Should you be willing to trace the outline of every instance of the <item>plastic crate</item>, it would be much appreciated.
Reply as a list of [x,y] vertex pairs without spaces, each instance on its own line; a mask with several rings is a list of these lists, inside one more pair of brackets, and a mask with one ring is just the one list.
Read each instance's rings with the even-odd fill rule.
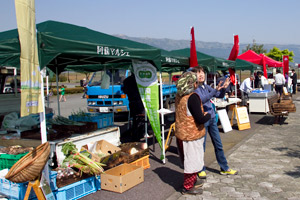
[[[10,199],[15,199],[22,200],[24,199],[28,184],[28,182],[24,183],[15,183],[10,181],[6,179],[0,178],[0,193],[4,195]],[[29,199],[36,199],[36,196],[33,190],[34,189],[32,189],[29,196]]]
[[57,190],[58,188],[56,184],[57,172],[55,171],[50,171],[50,187],[52,191],[53,192]]
[[22,154],[15,155],[7,154],[0,154],[0,170],[8,168],[9,169],[20,159],[28,153],[24,153]]
[[131,164],[137,166],[141,166],[145,169],[146,169],[150,168],[149,157],[149,155],[145,156],[135,161],[130,163]]
[[94,176],[89,178],[88,178],[74,183],[58,189],[55,193],[56,195],[56,199],[59,200],[73,200],[78,199],[87,195],[95,192],[100,189],[100,178],[98,179],[97,177],[97,180]]
[[53,119],[54,114],[53,113],[49,113],[45,115],[46,119],[49,119],[47,120],[52,119]]
[[85,112],[86,116],[79,116],[73,115],[69,116],[69,119],[74,121],[81,122],[95,122],[97,123],[97,127],[98,129],[107,127],[113,125],[113,113],[86,113]]

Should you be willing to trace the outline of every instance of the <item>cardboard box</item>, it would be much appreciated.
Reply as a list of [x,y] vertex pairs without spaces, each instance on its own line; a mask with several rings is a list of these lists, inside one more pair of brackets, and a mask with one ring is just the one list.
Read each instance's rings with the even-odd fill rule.
[[144,181],[144,171],[143,167],[139,166],[136,166],[128,164],[123,164],[116,167],[110,169],[101,174],[101,189],[115,192],[122,193],[131,188]]
[[[105,140],[99,140],[101,141],[97,141],[90,149],[88,145],[85,145],[81,147],[81,151],[88,150],[91,155],[91,159],[94,161],[98,162],[102,161],[106,158],[107,162],[110,156],[118,152],[120,152],[121,149],[118,147],[110,143]],[[105,154],[105,156],[100,158],[97,154],[91,152],[100,152],[103,154]]]
[[105,140],[102,140],[98,141],[96,145],[96,149],[95,149],[97,153],[100,150],[103,154],[110,155],[117,152],[121,150],[120,148],[110,143]]

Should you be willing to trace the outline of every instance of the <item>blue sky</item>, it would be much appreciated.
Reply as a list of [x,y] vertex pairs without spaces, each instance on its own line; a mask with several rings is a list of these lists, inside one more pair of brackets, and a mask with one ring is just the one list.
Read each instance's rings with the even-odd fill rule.
[[[128,36],[137,37],[180,39],[190,40],[190,27],[195,26],[195,39],[199,41],[229,43],[233,43],[233,34],[238,34],[240,39],[240,43],[247,44],[252,43],[254,38],[258,44],[296,44],[300,45],[300,13],[299,15],[300,4],[299,0],[218,0],[191,0],[187,1],[171,0],[153,0],[147,1],[135,0],[41,0],[36,0],[36,23],[48,20],[52,20],[75,24],[108,34],[123,34]],[[4,31],[16,28],[16,22],[14,0],[0,0],[0,31]]]

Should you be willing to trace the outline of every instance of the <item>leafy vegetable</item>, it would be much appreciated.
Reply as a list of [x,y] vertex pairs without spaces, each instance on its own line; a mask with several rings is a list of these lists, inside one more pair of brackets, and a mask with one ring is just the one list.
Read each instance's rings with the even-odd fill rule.
[[63,153],[66,157],[63,162],[62,166],[65,167],[74,167],[78,169],[82,172],[94,175],[98,175],[100,174],[104,171],[102,167],[104,164],[97,162],[94,161],[89,158],[88,157],[88,153],[79,153],[76,147],[72,142],[67,142],[69,143],[65,143],[62,147],[62,151]]

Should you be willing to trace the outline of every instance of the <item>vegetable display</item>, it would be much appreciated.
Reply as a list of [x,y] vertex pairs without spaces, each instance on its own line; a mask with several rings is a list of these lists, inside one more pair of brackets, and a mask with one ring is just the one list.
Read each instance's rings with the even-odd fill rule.
[[81,126],[86,124],[84,123],[82,123],[70,120],[67,118],[61,116],[57,116],[53,119],[50,119],[50,121],[52,124],[61,125],[70,125]]
[[77,148],[76,147],[72,142],[67,142],[69,143],[65,143],[62,147],[62,151],[63,153],[66,157],[62,163],[62,167],[74,167],[78,169],[82,174],[82,172],[88,174],[94,175],[98,175],[102,173],[104,171],[102,167],[104,164],[97,162],[94,161],[88,157],[91,154],[87,151],[83,152],[78,152]]

